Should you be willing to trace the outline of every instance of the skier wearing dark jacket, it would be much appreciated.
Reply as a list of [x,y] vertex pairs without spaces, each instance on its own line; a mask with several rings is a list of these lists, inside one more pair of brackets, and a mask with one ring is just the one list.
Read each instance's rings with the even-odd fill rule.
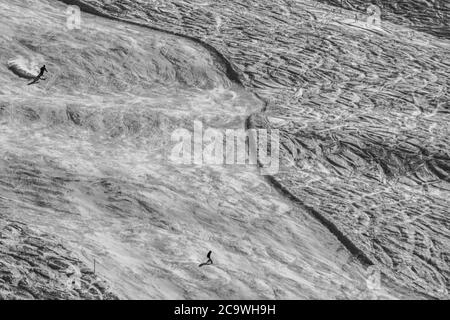
[[209,251],[207,255],[208,260],[206,261],[208,262],[202,263],[198,266],[201,267],[205,265],[209,265],[213,264],[213,262],[211,258],[211,255],[212,251]]
[[29,85],[33,84],[39,81],[40,80],[44,80],[46,79],[41,77],[44,75],[44,72],[48,72],[45,65],[43,65],[40,69],[40,71],[38,75],[36,76],[32,82],[27,85]]

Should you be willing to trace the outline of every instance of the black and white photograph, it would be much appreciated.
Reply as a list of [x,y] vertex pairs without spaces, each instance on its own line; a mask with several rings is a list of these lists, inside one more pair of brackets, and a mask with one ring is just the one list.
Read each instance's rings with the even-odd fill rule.
[[450,0],[0,0],[0,300],[118,300],[173,301],[166,313],[173,319],[198,319],[216,317],[257,315],[285,319],[277,302],[315,300],[450,300]]

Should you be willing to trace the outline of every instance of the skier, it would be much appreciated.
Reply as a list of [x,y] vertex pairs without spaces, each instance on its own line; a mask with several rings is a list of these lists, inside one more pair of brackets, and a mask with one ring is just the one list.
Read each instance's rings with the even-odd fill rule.
[[211,258],[212,251],[209,251],[207,255],[207,256],[208,259],[206,263],[202,263],[198,266],[201,267],[205,265],[209,265],[213,264],[213,262]]
[[40,69],[40,71],[38,75],[36,76],[32,82],[27,85],[29,85],[33,84],[39,81],[40,80],[44,80],[46,79],[41,77],[44,75],[44,72],[48,72],[45,65],[43,65]]
[[208,260],[207,261],[208,264],[213,264],[213,262],[211,258],[212,251],[209,251],[207,255]]

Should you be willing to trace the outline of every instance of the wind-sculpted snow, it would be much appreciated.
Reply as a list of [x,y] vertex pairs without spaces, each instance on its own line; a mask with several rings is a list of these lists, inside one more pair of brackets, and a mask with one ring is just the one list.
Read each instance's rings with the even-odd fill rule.
[[[225,56],[201,40],[140,26],[147,22],[133,18],[130,22],[116,20],[108,11],[94,15],[82,12],[80,29],[69,29],[67,5],[59,1],[9,0],[0,4],[2,34],[0,56],[4,67],[0,77],[3,84],[0,88],[0,221],[19,221],[59,241],[85,265],[95,268],[97,277],[111,286],[111,297],[130,298],[252,298],[380,298],[423,297],[397,287],[379,286],[377,270],[363,267],[328,230],[298,204],[290,201],[260,175],[256,165],[208,166],[181,165],[168,160],[172,147],[171,134],[178,129],[192,130],[195,121],[217,130],[244,129],[248,116],[264,107],[262,101],[241,85]],[[32,296],[15,290],[19,279],[36,279],[32,271],[22,264],[15,280],[6,284],[7,298],[101,298],[89,284],[88,289],[92,296],[72,295],[72,289],[55,286],[67,294],[40,293]],[[30,61],[45,62],[48,71],[47,80],[28,86],[26,81],[7,68],[6,62],[21,56]],[[8,262],[17,255],[7,242],[0,245]],[[213,265],[199,268],[208,250],[212,250]],[[54,264],[44,256],[38,261],[44,271]],[[66,279],[65,268],[54,269],[55,279]],[[39,255],[39,246],[26,249]],[[43,248],[51,247],[51,243],[43,242]]]
[[36,233],[22,223],[0,219],[0,299],[118,299],[115,295],[110,292],[107,284],[96,276],[93,270],[71,254],[63,245],[47,234]]
[[[318,2],[332,5],[339,8],[343,8],[355,11],[355,14],[368,13],[368,8],[371,3],[380,9],[380,15],[381,19],[390,21],[399,25],[403,25],[422,32],[431,34],[437,37],[450,39],[450,3],[446,0],[355,0],[318,0]],[[413,29],[410,34],[414,34]]]
[[[146,298],[355,298],[448,297],[449,254],[448,205],[448,41],[418,32],[383,20],[381,26],[367,24],[367,17],[348,10],[333,12],[331,6],[319,6],[313,1],[137,1],[63,0],[82,7],[81,29],[66,30],[66,6],[57,1],[10,1],[0,4],[5,31],[0,56],[5,62],[20,56],[45,61],[52,78],[24,89],[22,80],[5,68],[1,81],[10,84],[0,87],[0,138],[3,147],[0,205],[6,215],[33,225],[59,237],[91,263],[95,256],[99,274],[110,282],[120,296]],[[179,166],[167,160],[166,153],[170,151],[170,133],[179,128],[192,129],[194,119],[214,128],[266,127],[279,129],[283,146],[280,172],[265,181],[252,166]],[[369,281],[367,273],[381,269],[386,278],[381,288]],[[213,250],[214,267],[197,268],[208,250]],[[37,19],[37,25],[29,26],[28,19]]]
[[[448,121],[449,42],[432,36],[446,37],[446,23],[447,8],[439,1],[430,12],[423,14],[422,4],[417,1],[410,2],[408,7],[399,1],[387,6],[380,24],[369,19],[368,14],[347,10],[352,1],[343,10],[309,1],[165,1],[69,1],[88,3],[114,16],[148,23],[152,26],[197,37],[221,51],[239,74],[242,82],[267,102],[265,113],[253,116],[250,122],[255,126],[279,129],[283,139],[284,154],[282,171],[272,178],[302,203],[342,232],[374,263],[383,268],[384,273],[394,282],[435,297],[448,297],[449,281],[449,175],[450,171]],[[362,2],[353,1],[361,8]]]

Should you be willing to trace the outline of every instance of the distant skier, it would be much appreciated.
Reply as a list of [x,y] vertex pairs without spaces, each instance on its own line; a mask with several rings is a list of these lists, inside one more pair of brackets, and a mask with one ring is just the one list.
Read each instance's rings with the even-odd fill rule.
[[213,264],[213,262],[211,258],[212,251],[209,251],[207,255],[207,256],[208,259],[206,263],[202,263],[198,266],[201,267],[205,265],[209,265]]
[[207,255],[208,260],[207,263],[213,264],[213,262],[211,258],[212,251],[209,251]]
[[44,72],[48,72],[48,70],[47,70],[45,65],[43,65],[40,69],[40,70],[39,74],[35,77],[33,81],[28,84],[29,85],[33,84],[39,81],[40,80],[45,80],[47,79],[41,77],[44,75]]

